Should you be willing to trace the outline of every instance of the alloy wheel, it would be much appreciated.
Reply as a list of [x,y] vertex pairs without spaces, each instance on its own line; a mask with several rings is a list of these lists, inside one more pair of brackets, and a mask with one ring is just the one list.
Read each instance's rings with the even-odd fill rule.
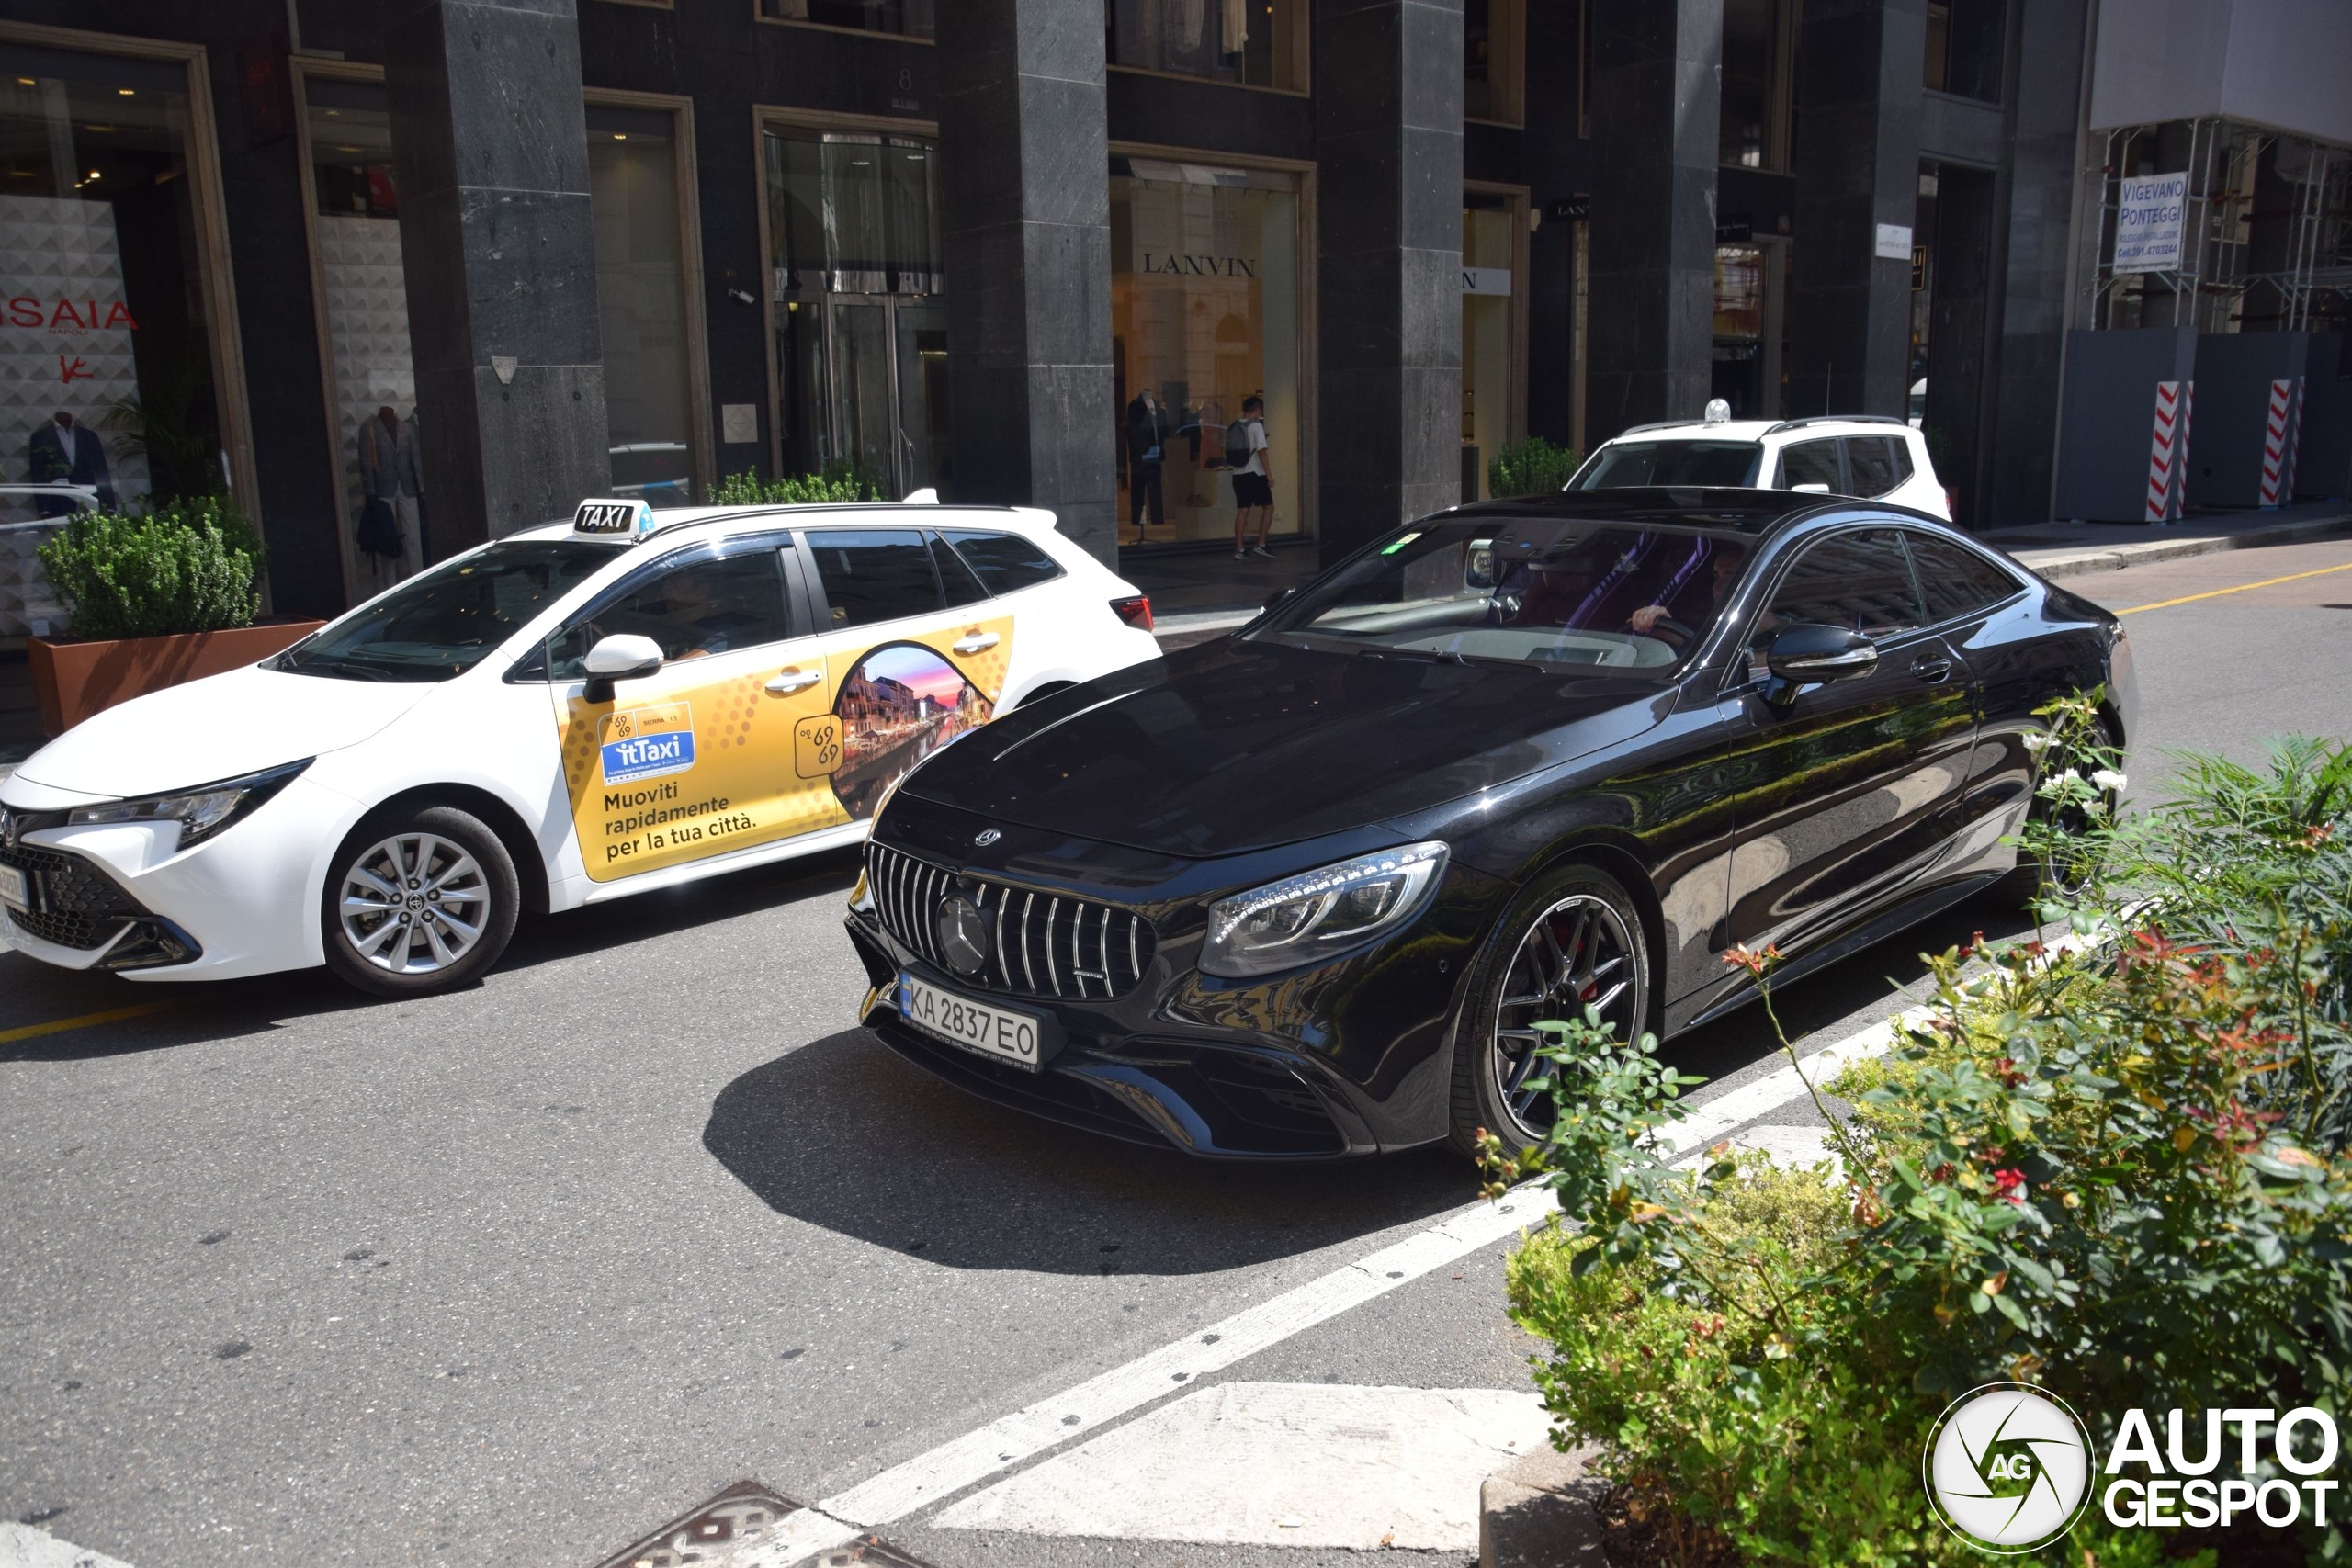
[[480,864],[461,845],[433,833],[402,833],[382,840],[356,858],[343,874],[339,908],[341,932],[355,954],[375,967],[393,974],[422,975],[442,971],[459,962],[478,942],[491,913],[491,886]]
[[1554,1121],[1549,1097],[1527,1084],[1545,1076],[1536,1021],[1580,1018],[1587,1007],[1595,1008],[1622,1041],[1634,1038],[1641,998],[1634,941],[1618,911],[1608,901],[1590,894],[1577,894],[1561,900],[1539,916],[1523,934],[1505,976],[1487,1056],[1494,1102],[1515,1122],[1514,1132],[1526,1140],[1541,1139]]

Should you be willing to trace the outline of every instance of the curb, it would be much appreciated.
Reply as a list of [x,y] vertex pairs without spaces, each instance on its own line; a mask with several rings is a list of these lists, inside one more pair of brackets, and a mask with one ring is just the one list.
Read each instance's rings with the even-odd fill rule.
[[[2159,539],[2098,549],[2050,548],[2011,552],[2014,558],[2045,579],[2055,580],[2233,550],[2305,542],[2352,531],[2352,513],[2281,524],[2239,533],[2170,539]],[[1998,534],[1986,536],[1984,542],[2001,547]]]
[[1603,1484],[1586,1472],[1587,1449],[1565,1453],[1547,1448],[1515,1461],[1487,1477],[1481,1484],[1478,1568],[1607,1568],[1602,1532],[1596,1507]]

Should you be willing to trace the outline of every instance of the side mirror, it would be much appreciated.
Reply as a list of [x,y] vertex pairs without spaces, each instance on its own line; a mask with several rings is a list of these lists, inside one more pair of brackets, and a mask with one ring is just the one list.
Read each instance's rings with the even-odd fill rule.
[[650,637],[632,634],[616,634],[600,638],[589,650],[583,662],[588,680],[582,695],[591,703],[613,701],[615,682],[650,676],[662,668],[665,660],[660,645]]
[[1800,624],[1783,627],[1774,636],[1767,653],[1767,665],[1776,684],[1769,698],[1778,706],[1792,700],[1798,687],[1805,683],[1832,682],[1869,673],[1875,669],[1879,656],[1875,647],[1864,635],[1839,627],[1815,624]]
[[1261,613],[1270,612],[1287,601],[1298,592],[1295,586],[1279,588],[1265,599],[1261,607]]

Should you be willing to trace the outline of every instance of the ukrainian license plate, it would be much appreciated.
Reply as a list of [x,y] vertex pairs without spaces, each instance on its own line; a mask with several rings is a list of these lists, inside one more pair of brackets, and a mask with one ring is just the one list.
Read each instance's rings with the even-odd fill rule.
[[903,1020],[922,1032],[973,1053],[1007,1062],[1031,1071],[1042,1070],[1046,1032],[1044,1021],[1035,1015],[976,1001],[902,971],[898,980],[898,1007]]
[[0,902],[17,914],[29,914],[29,897],[26,875],[17,868],[0,864]]

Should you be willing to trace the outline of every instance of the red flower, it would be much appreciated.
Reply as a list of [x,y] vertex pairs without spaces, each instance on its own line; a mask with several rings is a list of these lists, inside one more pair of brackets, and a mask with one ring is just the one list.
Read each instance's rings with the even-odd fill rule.
[[1759,952],[1742,945],[1736,946],[1724,955],[1724,962],[1728,965],[1741,968],[1760,978],[1781,962],[1781,957],[1775,944],[1769,943]]
[[1996,1196],[2010,1202],[2021,1205],[2025,1202],[2026,1179],[2022,1172],[2012,1167],[1993,1171],[1992,1176]]

